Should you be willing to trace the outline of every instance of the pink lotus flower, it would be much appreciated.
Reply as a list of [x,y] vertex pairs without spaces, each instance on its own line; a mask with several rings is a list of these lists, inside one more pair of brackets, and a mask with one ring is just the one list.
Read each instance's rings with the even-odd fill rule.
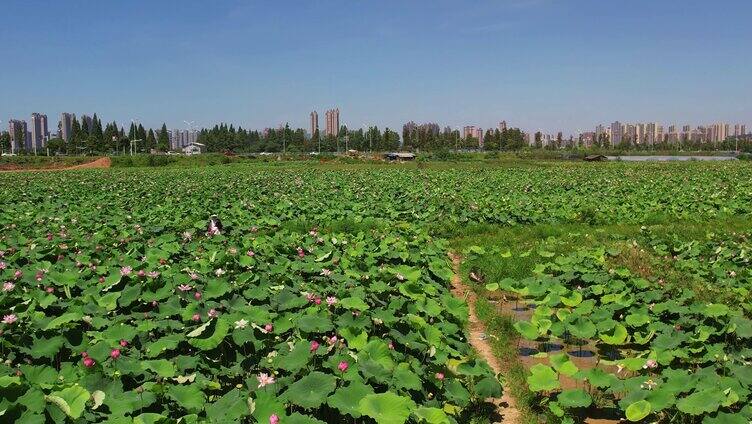
[[151,271],[146,275],[151,278],[157,278],[160,274],[159,272],[155,271]]
[[132,272],[132,267],[128,266],[125,266],[121,268],[120,272],[121,276],[129,276]]
[[658,364],[656,363],[658,362],[653,359],[649,359],[643,367],[645,369],[653,369],[657,368]]
[[315,294],[311,293],[307,293],[309,294],[306,294],[306,298],[308,302],[314,302],[315,298]]
[[113,359],[117,359],[120,357],[121,353],[119,349],[113,349],[110,354],[110,357]]
[[125,347],[124,348],[128,346],[128,341],[127,341],[123,339],[119,341],[119,343],[121,347]]
[[269,424],[278,424],[280,420],[280,418],[275,414],[271,414],[269,418]]
[[198,291],[194,293],[194,297],[196,300],[200,300],[202,298],[202,294]]
[[269,333],[273,331],[273,325],[271,323],[267,323],[264,327],[264,331],[267,333]]
[[181,292],[186,292],[192,290],[192,286],[186,284],[182,284],[178,286],[178,290],[183,291]]
[[2,323],[10,325],[11,324],[15,323],[17,320],[17,316],[14,314],[10,314],[8,315],[4,315],[2,322]]
[[209,228],[207,232],[207,235],[211,236],[220,235],[221,233],[219,229],[216,225],[213,219],[211,220],[210,221]]
[[337,303],[337,298],[333,296],[330,296],[326,298],[326,302],[328,306],[332,306]]
[[327,343],[330,345],[335,345],[338,340],[337,336],[336,335],[327,339]]
[[310,347],[310,352],[314,352],[320,347],[319,343],[315,340],[311,342]]
[[6,282],[3,284],[3,288],[2,290],[6,292],[11,291],[15,288],[15,284],[14,283],[9,281],[10,282]]
[[348,362],[344,361],[342,361],[338,364],[338,368],[342,373],[346,372],[349,367],[349,366]]
[[209,318],[214,318],[218,317],[219,313],[214,309],[213,308],[209,310],[207,314]]
[[89,368],[93,367],[96,363],[94,359],[90,357],[86,356],[83,360],[83,365],[88,368]]
[[388,346],[388,347],[390,350],[394,350],[394,345],[392,341],[389,341]]
[[17,279],[21,278],[23,274],[24,273],[20,270],[16,270],[14,274],[14,278]]
[[255,252],[252,250],[248,250],[246,254],[246,255],[250,257],[254,257],[255,256]]
[[197,273],[193,272],[192,271],[189,275],[192,281],[193,280],[198,280],[200,277]]
[[45,291],[50,294],[54,293],[55,290],[54,287],[48,286],[50,287],[46,287]]
[[332,273],[332,271],[326,268],[325,268],[321,271],[320,275],[329,277]]
[[81,352],[82,359],[83,358],[85,358],[89,356],[87,352],[85,351]]
[[105,278],[104,276],[100,276],[98,280],[100,282],[98,283],[103,283],[105,282]]
[[261,388],[268,385],[276,383],[275,382],[275,377],[266,373],[260,373],[257,377],[258,383],[258,388]]
[[146,274],[144,270],[139,270],[137,274],[139,276],[137,277],[143,278]]
[[297,249],[297,253],[300,258],[304,258],[305,257],[305,253],[303,249],[299,247]]
[[314,300],[314,302],[316,305],[320,305],[322,301],[320,297],[316,297]]
[[192,316],[192,321],[200,321],[201,319],[201,318],[200,314],[197,313]]
[[251,228],[251,232],[256,233],[258,231],[258,227],[256,226],[252,226]]
[[443,381],[445,377],[444,373],[438,372],[435,374],[435,378],[440,381]]
[[0,270],[5,270],[7,268],[7,264],[3,261],[0,261]]

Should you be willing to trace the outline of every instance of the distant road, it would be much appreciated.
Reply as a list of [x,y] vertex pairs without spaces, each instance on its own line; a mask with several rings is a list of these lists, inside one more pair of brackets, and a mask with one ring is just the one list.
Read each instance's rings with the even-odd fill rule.
[[659,161],[657,162],[666,161],[688,161],[692,160],[705,161],[722,161],[737,160],[736,157],[730,156],[672,156],[668,155],[664,156],[659,155],[655,156],[641,156],[638,155],[634,156],[607,156],[608,160],[613,161],[617,160],[628,161]]

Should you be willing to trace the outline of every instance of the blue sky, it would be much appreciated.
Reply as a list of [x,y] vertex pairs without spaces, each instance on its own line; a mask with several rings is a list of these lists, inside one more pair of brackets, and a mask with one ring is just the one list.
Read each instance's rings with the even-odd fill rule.
[[223,120],[255,129],[285,123],[306,128],[309,112],[339,106],[342,122],[356,128],[368,123],[399,128],[407,120],[433,121],[454,127],[465,125],[491,126],[503,119],[524,129],[573,132],[616,120],[700,124],[719,120],[752,124],[752,3],[748,0],[711,1],[701,0],[471,0],[287,1],[175,0],[79,1],[4,0],[0,39],[2,49],[0,118],[4,129],[10,117],[27,119],[32,112],[46,112],[56,122],[60,112],[97,113],[106,121],[128,122],[135,117],[148,126],[185,127],[183,119],[207,126]]

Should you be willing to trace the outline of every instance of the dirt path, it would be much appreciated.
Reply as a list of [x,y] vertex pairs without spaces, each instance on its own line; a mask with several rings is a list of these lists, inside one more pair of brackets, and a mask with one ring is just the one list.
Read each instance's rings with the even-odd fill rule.
[[[469,340],[472,346],[478,353],[489,365],[497,375],[502,374],[506,371],[501,365],[493,353],[492,349],[487,339],[483,324],[477,317],[475,310],[476,296],[474,292],[464,284],[460,275],[460,269],[461,259],[459,255],[450,253],[450,257],[452,261],[454,273],[452,279],[452,292],[455,297],[466,299],[469,307]],[[516,400],[512,398],[508,389],[505,389],[501,398],[497,398],[487,399],[497,407],[498,415],[503,418],[501,422],[505,423],[516,424],[520,422],[520,413],[516,406]]]
[[0,172],[26,172],[35,171],[33,172],[42,171],[59,171],[81,169],[111,168],[111,159],[108,157],[103,157],[87,163],[72,166],[64,167],[36,168],[28,168],[6,169],[0,170]]

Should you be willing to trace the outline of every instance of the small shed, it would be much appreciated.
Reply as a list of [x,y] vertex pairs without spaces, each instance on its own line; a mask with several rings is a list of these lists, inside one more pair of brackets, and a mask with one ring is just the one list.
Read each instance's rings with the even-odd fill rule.
[[388,153],[385,153],[384,156],[385,159],[391,161],[410,161],[414,160],[416,156],[412,153],[402,152],[392,152]]
[[193,142],[182,148],[184,154],[189,155],[199,154],[204,152],[205,150],[205,145],[201,143]]
[[585,161],[593,162],[596,161],[605,161],[608,159],[605,155],[597,154],[595,155],[589,155],[584,158]]

